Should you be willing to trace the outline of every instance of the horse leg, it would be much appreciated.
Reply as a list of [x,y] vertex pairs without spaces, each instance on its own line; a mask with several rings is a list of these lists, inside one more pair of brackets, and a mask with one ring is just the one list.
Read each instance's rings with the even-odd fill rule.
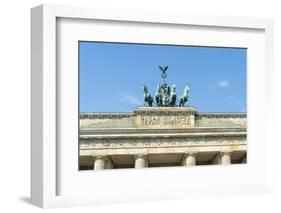
[[156,96],[156,105],[159,106],[160,105],[159,96]]
[[152,104],[152,100],[153,101],[151,96],[148,96],[148,104],[151,108]]

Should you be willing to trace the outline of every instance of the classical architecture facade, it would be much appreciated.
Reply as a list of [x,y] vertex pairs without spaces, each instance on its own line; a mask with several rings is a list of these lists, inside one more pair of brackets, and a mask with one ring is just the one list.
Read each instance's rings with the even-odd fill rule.
[[138,168],[176,166],[185,166],[206,165],[221,164],[226,165],[231,164],[246,163],[247,159],[247,135],[246,130],[247,122],[246,113],[205,113],[197,112],[196,108],[192,107],[139,107],[130,113],[80,113],[80,140],[79,138],[80,154],[79,164],[81,170],[98,170],[105,169]]

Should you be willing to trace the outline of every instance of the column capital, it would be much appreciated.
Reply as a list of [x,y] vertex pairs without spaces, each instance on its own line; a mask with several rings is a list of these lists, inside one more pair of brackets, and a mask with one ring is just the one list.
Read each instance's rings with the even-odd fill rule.
[[136,154],[134,155],[135,163],[135,168],[143,168],[148,167],[148,165],[147,154],[139,153],[140,154]]
[[197,152],[187,152],[183,153],[183,156],[187,157],[188,156],[195,156],[199,153]]
[[94,170],[101,170],[105,169],[105,167],[107,160],[107,156],[106,156],[96,155],[98,156],[93,156],[94,164]]
[[104,155],[92,155],[92,158],[95,160],[99,159],[103,160],[107,160],[108,158],[108,156]]
[[187,152],[183,154],[182,165],[187,166],[192,166],[196,165],[196,158],[197,152]]
[[221,156],[224,155],[232,155],[233,151],[220,151],[219,155]]
[[134,159],[136,159],[141,158],[146,160],[147,158],[147,154],[137,153],[139,154],[134,154]]

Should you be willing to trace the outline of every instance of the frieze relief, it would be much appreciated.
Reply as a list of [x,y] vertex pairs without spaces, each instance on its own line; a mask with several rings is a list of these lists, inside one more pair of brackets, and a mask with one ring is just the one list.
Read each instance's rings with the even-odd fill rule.
[[159,138],[157,139],[153,138],[129,140],[127,139],[111,139],[110,141],[106,139],[98,139],[80,140],[80,149],[106,149],[129,148],[141,148],[156,147],[154,148],[163,147],[174,147],[197,146],[201,146],[224,145],[237,145],[246,144],[246,137],[229,137],[225,138],[187,138],[189,139],[183,138]]

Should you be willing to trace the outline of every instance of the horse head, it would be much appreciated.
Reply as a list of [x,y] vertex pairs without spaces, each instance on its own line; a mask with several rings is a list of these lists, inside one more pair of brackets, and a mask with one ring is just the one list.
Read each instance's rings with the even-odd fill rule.
[[188,85],[187,85],[184,90],[184,95],[188,95],[190,89]]

